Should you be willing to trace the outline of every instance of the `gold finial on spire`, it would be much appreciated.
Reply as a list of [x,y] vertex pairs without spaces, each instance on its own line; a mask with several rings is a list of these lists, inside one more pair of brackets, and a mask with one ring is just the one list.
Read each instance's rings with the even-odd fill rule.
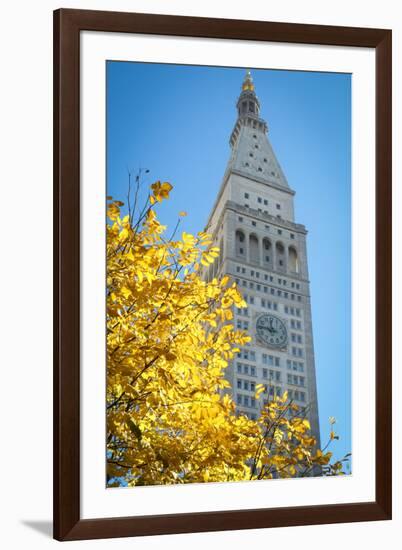
[[243,91],[247,90],[254,91],[254,85],[250,70],[247,70],[246,73],[243,83],[242,88]]

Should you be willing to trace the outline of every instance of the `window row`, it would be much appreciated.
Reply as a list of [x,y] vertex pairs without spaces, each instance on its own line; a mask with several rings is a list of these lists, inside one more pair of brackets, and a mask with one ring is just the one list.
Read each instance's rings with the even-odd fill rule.
[[[249,276],[259,279],[261,274],[265,281],[275,282],[274,276],[264,273],[263,275],[258,271],[254,270],[250,270]],[[286,286],[290,285],[290,288],[295,288],[296,290],[300,290],[300,284],[293,281],[289,281],[286,279],[281,278],[277,278],[276,282],[280,285]],[[236,273],[247,274],[248,270],[245,267],[237,265],[236,268]]]
[[281,382],[281,372],[279,371],[267,370],[269,369],[263,368],[262,372],[263,374],[263,378],[272,381]]
[[236,278],[235,281],[237,285],[246,288],[260,292],[268,293],[271,295],[279,297],[283,297],[284,299],[301,302],[302,300],[302,296],[297,294],[292,293],[271,287],[270,287],[242,279]]
[[256,361],[256,355],[255,351],[244,349],[243,349],[238,352],[237,356],[239,359],[243,359],[251,361]]
[[306,400],[306,396],[304,392],[299,390],[288,390],[288,395],[289,399],[298,401],[305,402]]
[[305,385],[305,378],[302,376],[301,376],[289,374],[287,376],[287,383],[289,384],[303,386]]
[[304,365],[302,362],[291,360],[287,360],[287,369],[290,370],[301,372],[304,372]]
[[303,357],[303,349],[298,347],[292,347],[291,350],[291,354],[294,356],[299,357]]
[[303,343],[301,334],[291,333],[291,342],[293,343],[297,343],[301,344]]
[[[254,227],[260,227],[264,226],[265,231],[271,231],[271,226],[267,224],[259,222],[256,220],[251,220],[251,225]],[[264,210],[260,208],[256,209],[260,215],[261,214],[269,215],[269,214],[268,210]],[[276,234],[281,235],[285,235],[282,228],[277,228],[276,226]],[[289,231],[289,235],[290,239],[294,240],[295,238],[295,234]],[[238,222],[243,223],[244,223],[244,217],[242,216],[238,216]],[[249,204],[245,203],[244,207],[248,209],[249,207],[250,209]],[[277,214],[276,217],[280,220],[282,219],[281,215]],[[250,219],[246,217],[247,221]]]
[[278,305],[276,302],[272,302],[268,300],[262,299],[261,300],[261,306],[264,308],[271,310],[277,311],[278,309]]
[[236,396],[236,401],[237,405],[242,405],[246,407],[256,408],[256,401],[254,397],[248,395],[238,394]]
[[270,355],[263,353],[262,356],[262,360],[263,364],[273,366],[280,367],[280,358],[276,356]]
[[285,314],[292,315],[292,316],[301,317],[301,310],[298,308],[296,308],[288,306],[284,306],[284,310]]
[[299,273],[299,267],[298,254],[296,249],[293,245],[286,247],[281,241],[277,241],[273,244],[269,238],[265,237],[261,239],[254,233],[249,234],[247,238],[245,233],[239,229],[235,232],[235,247],[236,257],[243,258],[246,262],[262,265],[266,268],[271,269],[275,269],[279,271],[288,271],[295,274]]
[[290,326],[292,329],[301,330],[302,330],[302,326],[301,321],[293,319],[291,319],[290,322]]
[[256,376],[256,367],[254,366],[241,363],[237,362],[236,365],[238,374],[250,375],[251,376]]
[[238,377],[236,385],[238,389],[242,389],[246,391],[247,391],[255,392],[255,382],[239,378]]

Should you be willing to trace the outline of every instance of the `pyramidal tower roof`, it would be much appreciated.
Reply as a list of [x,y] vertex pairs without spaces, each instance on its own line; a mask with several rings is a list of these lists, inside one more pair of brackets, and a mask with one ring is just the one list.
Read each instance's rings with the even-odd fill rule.
[[255,91],[253,79],[250,71],[247,71],[243,81],[240,95],[237,102],[238,117],[230,138],[230,143],[232,150],[225,174],[225,178],[231,173],[236,173],[276,188],[292,193],[282,169],[277,159],[267,135],[268,131],[268,125],[260,116],[260,103]]

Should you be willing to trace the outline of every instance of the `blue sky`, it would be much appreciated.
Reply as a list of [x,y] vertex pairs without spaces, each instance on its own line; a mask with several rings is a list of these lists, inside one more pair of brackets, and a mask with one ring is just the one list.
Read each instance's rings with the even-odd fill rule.
[[[297,222],[305,224],[308,230],[308,253],[311,288],[315,353],[322,443],[327,441],[329,432],[328,417],[335,416],[341,440],[331,445],[335,456],[340,457],[351,450],[351,352],[350,341],[351,319],[350,296],[351,270],[350,258],[351,248],[351,75],[343,74],[252,69],[252,74],[261,106],[261,115],[268,123],[270,140],[291,188],[295,190],[295,214]],[[182,220],[182,229],[191,233],[203,229],[220,185],[230,153],[229,137],[236,120],[236,105],[245,69],[118,62],[107,62],[107,194],[125,202],[128,182],[128,171],[149,170],[142,179],[144,194],[148,185],[157,180],[168,181],[175,186],[170,199],[160,209],[161,221],[171,227],[176,224],[178,211],[185,210],[190,215]]]

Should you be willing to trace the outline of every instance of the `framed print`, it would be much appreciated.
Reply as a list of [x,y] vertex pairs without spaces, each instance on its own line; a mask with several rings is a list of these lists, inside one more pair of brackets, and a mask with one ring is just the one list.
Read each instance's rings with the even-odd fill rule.
[[62,9],[54,14],[54,537],[67,540],[391,519],[391,34],[389,30]]

